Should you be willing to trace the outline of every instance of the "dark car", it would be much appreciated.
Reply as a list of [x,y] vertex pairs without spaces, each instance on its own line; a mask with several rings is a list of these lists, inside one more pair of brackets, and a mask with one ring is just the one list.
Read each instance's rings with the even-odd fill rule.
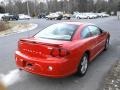
[[3,21],[7,21],[14,20],[18,20],[19,18],[19,16],[17,15],[6,15],[8,16],[4,16],[2,17]]
[[40,14],[39,13],[38,18],[42,19],[40,18],[45,18],[46,15],[44,14]]

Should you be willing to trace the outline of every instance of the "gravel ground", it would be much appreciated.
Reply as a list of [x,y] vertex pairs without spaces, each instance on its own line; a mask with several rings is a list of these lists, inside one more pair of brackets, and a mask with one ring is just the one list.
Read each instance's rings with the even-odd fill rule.
[[112,67],[109,71],[107,75],[104,80],[103,89],[101,90],[120,90],[120,60],[118,60]]

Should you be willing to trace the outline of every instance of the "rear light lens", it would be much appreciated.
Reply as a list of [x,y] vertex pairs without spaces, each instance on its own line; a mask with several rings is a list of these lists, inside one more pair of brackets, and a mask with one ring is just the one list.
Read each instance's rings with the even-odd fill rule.
[[60,54],[58,54],[62,57],[67,56],[69,52],[65,49],[60,49]]
[[53,50],[52,48],[51,55],[54,57],[59,56],[59,51],[60,53],[59,49],[55,48]]
[[53,48],[51,52],[51,55],[54,57],[64,57],[68,55],[69,54],[68,50],[61,48]]

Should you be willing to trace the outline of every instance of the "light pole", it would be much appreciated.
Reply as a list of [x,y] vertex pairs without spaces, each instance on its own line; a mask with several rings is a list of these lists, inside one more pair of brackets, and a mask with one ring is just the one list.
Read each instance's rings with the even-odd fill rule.
[[27,14],[30,16],[29,4],[28,0],[27,3]]
[[37,14],[37,7],[36,9],[37,4],[37,0],[34,0],[34,16],[38,15]]

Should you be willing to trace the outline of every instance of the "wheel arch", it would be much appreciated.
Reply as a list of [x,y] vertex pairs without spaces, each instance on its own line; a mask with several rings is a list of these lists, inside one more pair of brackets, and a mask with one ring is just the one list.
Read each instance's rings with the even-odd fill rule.
[[85,54],[85,52],[88,56],[88,60],[90,63],[90,52],[91,51],[87,50],[83,53]]

